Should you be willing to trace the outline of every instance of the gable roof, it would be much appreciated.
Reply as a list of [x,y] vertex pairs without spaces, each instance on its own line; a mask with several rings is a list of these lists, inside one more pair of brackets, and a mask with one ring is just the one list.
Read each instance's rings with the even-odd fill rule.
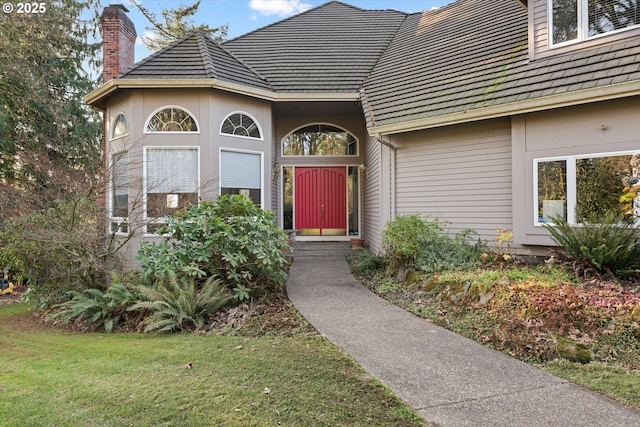
[[223,47],[231,52],[269,81],[276,92],[347,92],[356,93],[383,53],[407,15],[393,10],[365,10],[339,2],[334,1],[223,43]]

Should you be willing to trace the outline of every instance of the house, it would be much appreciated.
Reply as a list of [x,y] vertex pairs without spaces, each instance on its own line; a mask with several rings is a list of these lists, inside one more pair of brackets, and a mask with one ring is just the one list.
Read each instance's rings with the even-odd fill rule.
[[484,240],[493,240],[498,229],[514,230],[512,249],[521,253],[544,254],[553,242],[542,225],[553,215],[563,215],[572,223],[580,221],[575,212],[587,211],[604,199],[618,200],[623,187],[602,194],[586,189],[593,166],[618,177],[636,172],[629,164],[632,155],[640,151],[640,12],[635,1],[539,0],[458,0],[439,9],[410,14],[389,10],[364,10],[336,0],[218,45],[197,32],[133,65],[134,30],[122,6],[108,6],[103,14],[105,83],[86,96],[88,104],[105,112],[105,150],[113,177],[107,196],[113,232],[128,233],[139,223],[139,239],[152,239],[158,223],[185,204],[223,194],[245,194],[262,207],[276,212],[280,226],[297,231],[297,240],[348,240],[358,236],[375,251],[381,250],[381,233],[386,222],[402,214],[421,213],[447,221],[452,232],[473,228]]

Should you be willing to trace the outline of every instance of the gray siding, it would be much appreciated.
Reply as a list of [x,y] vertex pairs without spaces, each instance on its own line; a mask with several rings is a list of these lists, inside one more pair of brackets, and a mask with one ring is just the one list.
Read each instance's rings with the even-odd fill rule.
[[547,0],[533,0],[529,5],[532,11],[533,18],[534,40],[535,40],[534,55],[537,55],[548,51],[548,29]]
[[379,252],[381,249],[382,215],[382,185],[381,178],[382,174],[381,163],[381,145],[374,138],[370,138],[366,141],[365,152],[366,175],[363,182],[362,219],[363,225],[362,229],[363,233],[363,237],[372,251]]
[[397,169],[396,210],[397,215],[417,213],[429,215],[451,223],[446,228],[454,233],[466,229],[474,229],[483,240],[491,241],[497,235],[496,229],[512,229],[512,186],[510,120],[496,120],[480,124],[463,125],[432,131],[419,132],[394,139],[397,144]]

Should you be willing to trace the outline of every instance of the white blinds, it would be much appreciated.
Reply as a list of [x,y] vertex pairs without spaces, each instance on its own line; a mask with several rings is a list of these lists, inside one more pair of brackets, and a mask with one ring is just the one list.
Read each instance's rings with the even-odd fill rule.
[[129,164],[127,151],[122,153],[114,154],[112,162],[112,182],[114,193],[116,196],[128,194],[128,187],[129,179],[128,172]]
[[148,148],[146,151],[146,171],[147,193],[193,193],[197,191],[199,185],[198,156],[198,149],[171,148],[167,149],[163,148]]
[[261,154],[226,151],[221,151],[221,157],[220,161],[221,167],[221,187],[226,188],[261,189]]

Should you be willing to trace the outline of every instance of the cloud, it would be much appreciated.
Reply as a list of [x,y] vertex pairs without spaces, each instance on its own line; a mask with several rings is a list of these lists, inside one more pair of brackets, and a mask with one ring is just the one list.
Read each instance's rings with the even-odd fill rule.
[[305,11],[311,8],[311,4],[301,2],[301,0],[250,0],[249,7],[253,10],[263,15],[275,15],[286,16],[291,15]]
[[138,36],[136,39],[136,45],[141,46],[145,46],[143,41],[142,40],[143,38],[148,39],[157,39],[158,35],[153,32],[149,30],[145,30],[142,35]]

